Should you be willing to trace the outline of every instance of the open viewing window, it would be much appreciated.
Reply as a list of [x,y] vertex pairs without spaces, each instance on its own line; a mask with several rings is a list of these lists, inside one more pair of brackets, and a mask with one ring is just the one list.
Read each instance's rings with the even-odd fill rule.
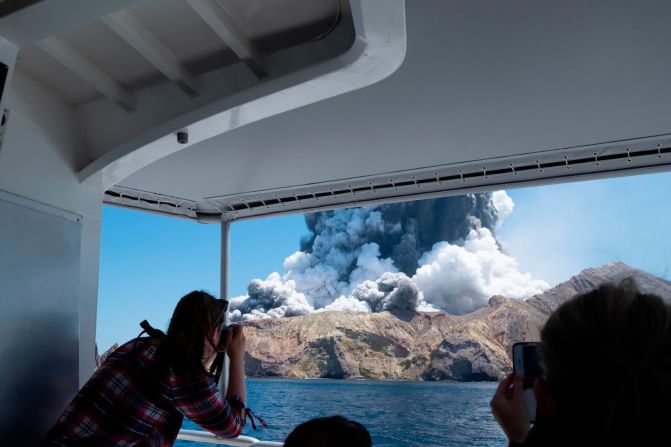
[[[671,174],[652,175],[464,195],[246,220],[225,224],[222,233],[217,226],[106,208],[104,217],[101,280],[101,321],[109,307],[104,302],[115,287],[136,287],[142,290],[114,290],[115,295],[161,296],[146,312],[163,312],[159,315],[139,314],[129,317],[129,306],[122,308],[132,327],[146,317],[157,326],[165,325],[176,300],[190,289],[205,288],[217,294],[221,254],[228,252],[230,316],[232,323],[246,325],[248,336],[246,363],[250,405],[272,425],[268,432],[246,434],[280,441],[294,425],[310,418],[341,413],[368,426],[376,442],[402,446],[419,427],[391,424],[389,415],[425,415],[421,418],[408,417],[436,427],[426,445],[446,445],[457,439],[481,439],[472,445],[499,445],[505,441],[487,406],[496,382],[511,370],[511,353],[514,342],[536,340],[547,317],[562,302],[598,283],[632,277],[643,287],[671,297],[667,271],[671,241],[658,234],[640,234],[635,245],[619,236],[623,231],[668,219],[668,209],[650,204],[663,202]],[[146,275],[133,278],[132,271],[147,269],[139,265],[152,265],[152,275],[162,281],[146,281]],[[111,272],[133,280],[122,285],[109,282]],[[123,261],[116,270],[105,273],[106,263]],[[115,241],[117,261],[113,261],[108,243]],[[123,231],[124,225],[133,225],[132,235]],[[199,429],[186,421],[184,428]]]

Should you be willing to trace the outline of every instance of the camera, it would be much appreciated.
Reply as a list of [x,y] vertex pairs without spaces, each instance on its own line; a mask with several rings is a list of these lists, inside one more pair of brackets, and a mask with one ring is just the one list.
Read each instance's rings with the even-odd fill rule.
[[227,325],[222,327],[221,334],[217,348],[217,351],[221,352],[225,352],[226,347],[228,339],[233,336],[233,335],[237,329],[238,325]]

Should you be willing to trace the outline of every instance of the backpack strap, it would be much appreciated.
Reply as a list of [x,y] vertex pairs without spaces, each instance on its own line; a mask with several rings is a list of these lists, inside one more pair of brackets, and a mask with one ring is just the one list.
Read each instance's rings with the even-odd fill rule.
[[[145,395],[151,399],[153,403],[163,410],[170,411],[171,403],[164,398],[158,391],[154,382],[158,375],[154,368],[149,367],[145,370],[154,377],[150,378],[146,377],[142,374],[138,373],[137,369],[139,361],[138,342],[142,341],[149,344],[159,344],[165,335],[162,331],[154,328],[149,324],[147,320],[143,320],[140,324],[143,330],[135,340],[130,356],[129,363],[129,372],[131,376],[136,382]],[[141,337],[144,333],[148,333],[149,337]]]
[[140,334],[141,336],[143,332],[148,334],[150,338],[155,338],[159,339],[164,338],[166,334],[162,331],[154,328],[149,324],[147,320],[143,320],[140,324],[140,325],[143,330],[144,331]]

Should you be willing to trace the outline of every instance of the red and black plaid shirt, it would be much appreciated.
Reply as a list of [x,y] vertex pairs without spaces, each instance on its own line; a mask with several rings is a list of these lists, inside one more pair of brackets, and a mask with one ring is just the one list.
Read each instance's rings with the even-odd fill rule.
[[241,413],[244,404],[234,398],[223,399],[218,390],[214,379],[204,374],[188,382],[170,368],[157,376],[153,368],[157,345],[146,342],[144,338],[135,345],[135,341],[130,341],[119,348],[111,355],[73,399],[57,422],[48,433],[43,445],[54,446],[172,446],[182,425],[184,415],[205,429],[221,437],[231,438],[239,435],[245,423]]

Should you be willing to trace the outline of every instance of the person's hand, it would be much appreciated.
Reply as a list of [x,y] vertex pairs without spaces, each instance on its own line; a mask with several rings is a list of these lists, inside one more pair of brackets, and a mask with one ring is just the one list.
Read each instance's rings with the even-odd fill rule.
[[235,325],[231,327],[226,344],[226,353],[232,361],[241,360],[244,358],[244,354],[246,350],[246,337],[244,331],[244,327]]
[[522,378],[514,374],[510,374],[499,384],[490,404],[492,412],[496,420],[510,441],[518,443],[523,443],[530,428],[528,417],[524,408],[523,399],[523,383]]

